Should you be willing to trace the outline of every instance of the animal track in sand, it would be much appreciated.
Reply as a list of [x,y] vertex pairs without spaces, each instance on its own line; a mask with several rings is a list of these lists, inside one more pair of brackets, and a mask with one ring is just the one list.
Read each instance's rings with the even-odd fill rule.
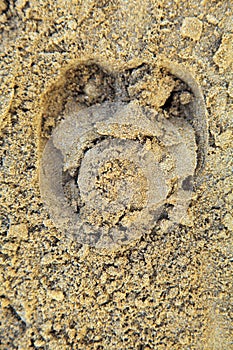
[[[198,127],[196,132],[195,125],[199,126],[198,122],[190,122],[172,113],[172,105],[171,101],[158,110],[140,105],[140,101],[135,99],[128,102],[110,101],[97,104],[84,108],[77,112],[70,112],[54,130],[44,149],[41,162],[40,177],[40,187],[42,197],[56,226],[79,242],[100,248],[112,249],[128,243],[141,237],[145,233],[153,230],[154,226],[159,225],[166,230],[175,223],[179,223],[186,215],[193,191],[193,179],[203,160],[205,150],[198,150],[197,138],[203,127]],[[198,91],[192,91],[191,85],[191,92],[180,94],[180,101],[190,106],[190,99],[195,107],[192,97]],[[190,80],[186,73],[183,80]]]

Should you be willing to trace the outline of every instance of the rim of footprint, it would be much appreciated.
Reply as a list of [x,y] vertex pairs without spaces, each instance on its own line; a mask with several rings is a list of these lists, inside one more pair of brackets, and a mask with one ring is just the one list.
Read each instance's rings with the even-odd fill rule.
[[40,175],[40,188],[42,197],[56,226],[69,236],[75,239],[80,243],[102,248],[112,249],[129,243],[139,238],[144,234],[150,232],[158,224],[166,230],[175,223],[179,223],[187,214],[187,210],[192,196],[193,186],[193,179],[198,163],[197,155],[198,150],[194,128],[185,120],[181,118],[165,118],[164,114],[148,107],[142,107],[136,99],[128,103],[118,102],[107,102],[89,107],[67,116],[54,130],[44,149],[41,162]]

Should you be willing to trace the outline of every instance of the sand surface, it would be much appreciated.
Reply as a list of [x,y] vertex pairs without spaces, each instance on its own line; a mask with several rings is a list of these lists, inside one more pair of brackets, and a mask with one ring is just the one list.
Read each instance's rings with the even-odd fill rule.
[[[142,350],[185,349],[228,350],[233,348],[231,295],[232,291],[232,234],[233,228],[232,195],[233,83],[233,14],[231,1],[145,1],[39,0],[0,0],[0,68],[1,194],[0,212],[1,220],[1,272],[0,286],[1,308],[0,348],[5,350],[16,349],[134,349]],[[193,122],[196,133],[198,170],[194,178],[194,187],[190,204],[185,217],[168,230],[160,220],[153,230],[149,229],[136,239],[116,249],[103,249],[85,244],[57,229],[41,196],[39,176],[43,150],[54,129],[68,115],[104,102],[137,100],[140,106],[177,115],[192,98],[193,90],[202,92],[204,99],[197,108],[205,104],[206,114]],[[180,81],[169,66],[182,66]],[[193,81],[186,75],[186,70],[193,76]],[[100,175],[106,180],[106,170]],[[136,169],[133,174],[142,174]]]

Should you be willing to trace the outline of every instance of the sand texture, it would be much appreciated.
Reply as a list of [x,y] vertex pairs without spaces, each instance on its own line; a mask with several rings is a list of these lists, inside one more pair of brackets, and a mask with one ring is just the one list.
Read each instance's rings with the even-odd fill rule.
[[0,297],[0,350],[56,349],[209,350],[233,350],[232,323],[232,269],[233,195],[232,191],[233,127],[233,13],[231,1],[157,1],[29,0],[0,0],[0,130],[1,134],[0,203],[1,242]]

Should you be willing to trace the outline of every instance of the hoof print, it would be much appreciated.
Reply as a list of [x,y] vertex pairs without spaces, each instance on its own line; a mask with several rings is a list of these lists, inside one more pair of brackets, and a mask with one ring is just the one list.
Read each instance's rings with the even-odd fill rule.
[[[116,101],[108,101],[93,105],[67,115],[54,130],[44,149],[41,162],[40,175],[40,188],[42,197],[56,226],[64,232],[67,236],[71,236],[79,242],[100,248],[112,249],[138,239],[144,234],[153,230],[157,225],[166,230],[175,223],[179,223],[186,215],[193,191],[193,180],[200,165],[200,159],[205,153],[200,146],[197,141],[203,135],[201,123],[177,116],[173,113],[171,100],[157,110],[141,105],[139,100],[135,99],[128,102]],[[197,113],[191,94],[198,95],[199,91],[193,91],[192,85],[190,94],[185,92],[180,99],[181,103],[189,106],[189,113]],[[178,77],[189,84],[190,78],[184,76]]]

